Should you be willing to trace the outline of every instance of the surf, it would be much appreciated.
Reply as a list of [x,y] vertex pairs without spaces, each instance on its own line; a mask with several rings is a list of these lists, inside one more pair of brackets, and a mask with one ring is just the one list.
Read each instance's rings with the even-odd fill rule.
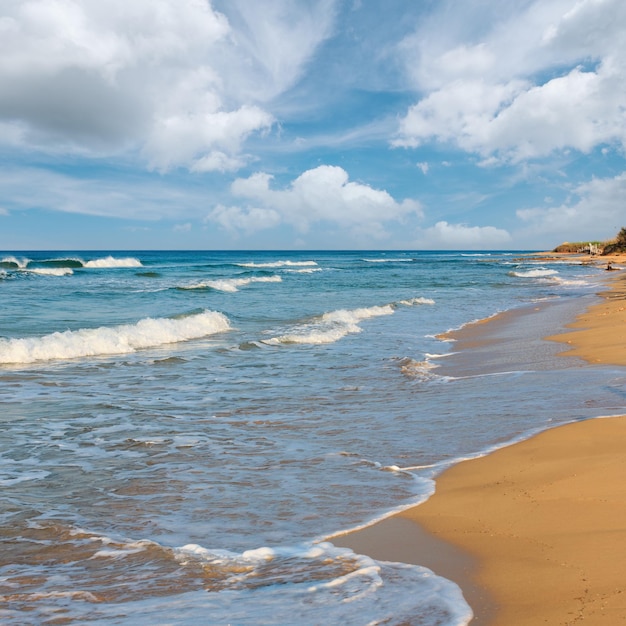
[[25,364],[50,361],[133,353],[140,350],[197,339],[230,330],[231,326],[226,316],[221,313],[213,311],[205,311],[198,314],[177,318],[145,318],[134,324],[127,324],[110,327],[86,328],[53,333],[39,337],[0,339],[0,364]]

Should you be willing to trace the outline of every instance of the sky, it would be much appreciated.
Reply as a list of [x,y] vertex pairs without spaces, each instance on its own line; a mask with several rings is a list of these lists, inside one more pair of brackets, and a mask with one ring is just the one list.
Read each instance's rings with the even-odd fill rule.
[[0,250],[282,249],[492,249],[527,250],[550,249],[564,241],[608,240],[626,223],[626,2],[620,0],[97,0],[0,0]]

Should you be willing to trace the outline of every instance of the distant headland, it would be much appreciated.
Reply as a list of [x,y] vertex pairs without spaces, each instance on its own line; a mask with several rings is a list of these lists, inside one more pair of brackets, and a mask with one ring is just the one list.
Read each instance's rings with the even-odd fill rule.
[[602,256],[617,255],[626,254],[626,227],[622,227],[616,237],[607,241],[565,242],[553,249],[552,252],[559,253],[583,253]]

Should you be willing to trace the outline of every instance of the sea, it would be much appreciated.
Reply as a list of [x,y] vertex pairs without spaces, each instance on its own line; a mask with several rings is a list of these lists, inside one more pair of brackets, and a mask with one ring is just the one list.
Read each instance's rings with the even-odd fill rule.
[[[521,252],[351,251],[325,252],[231,251],[0,251],[0,624],[213,625],[464,625],[473,614],[458,585],[419,565],[376,560],[332,543],[339,533],[360,528],[425,500],[435,491],[437,475],[460,460],[479,456],[561,423],[626,413],[626,373],[623,368],[597,365],[559,354],[565,346],[541,339],[560,330],[597,297],[606,279],[602,268],[574,261],[552,262]],[[445,333],[505,313],[510,323],[493,325],[498,337],[460,351]]]

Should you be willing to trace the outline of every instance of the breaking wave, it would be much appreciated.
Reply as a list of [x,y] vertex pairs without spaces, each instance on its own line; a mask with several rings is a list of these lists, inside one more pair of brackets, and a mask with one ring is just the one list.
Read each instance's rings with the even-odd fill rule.
[[9,269],[26,270],[36,273],[50,275],[65,275],[71,273],[59,274],[43,270],[54,269],[91,268],[101,269],[106,268],[132,268],[143,267],[141,261],[133,257],[123,258],[117,258],[110,255],[106,257],[84,261],[79,258],[55,258],[35,261],[25,257],[19,258],[11,255],[0,258],[0,267],[4,267]]
[[266,276],[264,277],[260,277],[238,278],[213,280],[197,283],[182,287],[180,289],[188,290],[205,289],[212,289],[227,292],[237,292],[239,288],[252,283],[271,283],[282,282],[281,276]]
[[399,263],[412,262],[415,260],[412,258],[392,258],[378,259],[364,258],[362,261],[370,263]]
[[363,321],[380,316],[392,315],[400,305],[409,306],[420,304],[434,304],[433,300],[422,298],[415,298],[381,306],[375,306],[350,310],[341,309],[326,313],[310,321],[294,327],[284,334],[261,341],[269,345],[294,344],[327,344],[336,342],[349,334],[358,333],[363,330],[359,324]]
[[298,269],[289,269],[285,270],[286,272],[293,273],[309,274],[323,271],[322,268],[318,267],[308,267],[310,268]]
[[433,305],[436,303],[433,299],[421,297],[416,297],[411,299],[398,301],[398,304],[406,306],[423,305]]
[[59,332],[40,337],[0,339],[0,364],[27,364],[36,362],[131,353],[141,349],[150,348],[204,337],[229,330],[230,326],[228,319],[221,312],[205,311],[201,313],[179,318],[145,318],[134,324]]
[[526,278],[538,278],[552,276],[558,274],[558,271],[551,269],[545,269],[536,269],[525,271],[513,271],[509,272],[509,276],[515,277]]
[[282,261],[279,261],[260,263],[251,262],[247,263],[238,263],[237,265],[241,267],[254,268],[271,268],[294,267],[318,266],[318,263],[314,261],[293,261],[286,260]]
[[361,332],[360,322],[364,320],[379,316],[390,315],[394,313],[394,307],[389,305],[349,310],[339,310],[327,313],[316,319],[299,327],[293,328],[291,332],[264,341],[262,342],[270,345],[291,344],[322,344],[333,343],[349,334]]
[[0,261],[0,266],[15,269],[22,269],[26,268],[31,259],[24,258],[18,258],[14,256],[5,256]]
[[68,267],[45,267],[41,268],[27,268],[26,271],[30,273],[47,276],[64,276],[71,275],[74,273],[72,269]]
[[131,258],[116,258],[108,255],[107,257],[88,261],[84,263],[84,268],[132,268],[143,267],[142,263],[138,259],[130,257]]

